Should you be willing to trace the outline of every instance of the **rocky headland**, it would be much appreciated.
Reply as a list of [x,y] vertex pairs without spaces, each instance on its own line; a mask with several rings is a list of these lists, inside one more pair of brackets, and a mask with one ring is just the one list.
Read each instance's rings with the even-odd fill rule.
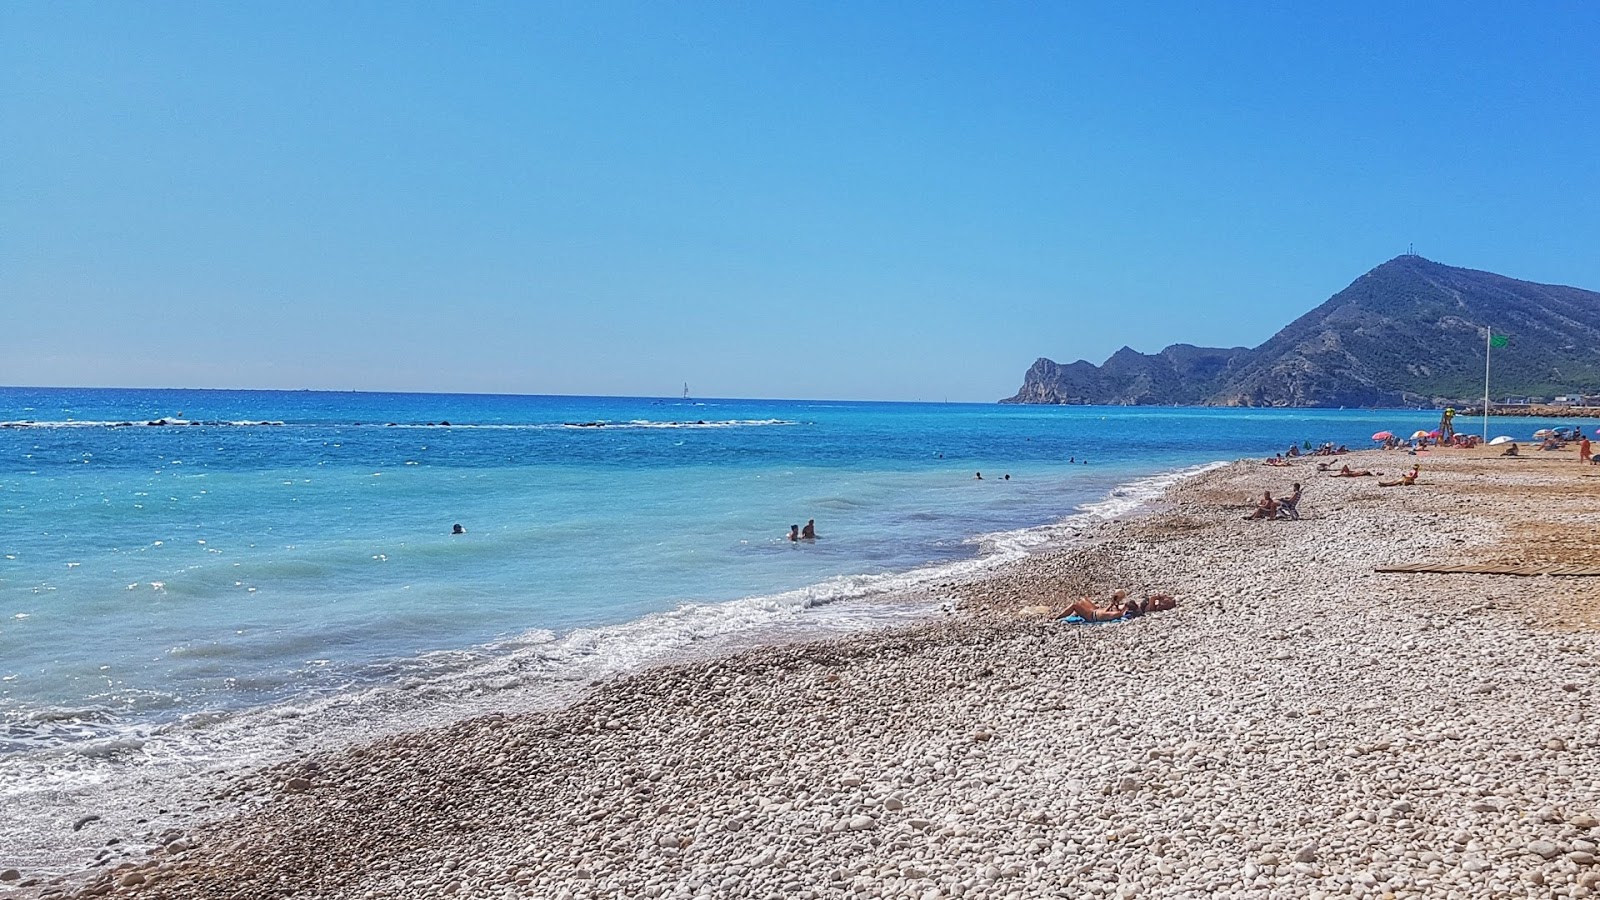
[[[478,718],[316,757],[236,780],[224,791],[248,811],[187,832],[148,836],[151,848],[78,877],[44,880],[13,872],[11,895],[179,898],[684,898],[1385,897],[1590,896],[1600,882],[1600,738],[1595,703],[1600,687],[1600,579],[1378,573],[1393,562],[1586,562],[1600,494],[1570,453],[1510,459],[1462,450],[1424,455],[1417,486],[1381,489],[1374,478],[1331,478],[1307,458],[1280,469],[1244,460],[1181,483],[1144,515],[1104,524],[1083,543],[938,589],[961,598],[961,610],[917,627],[740,654],[610,681],[556,713]],[[1049,612],[1081,594],[1103,597],[1115,588],[1176,594],[1178,609],[1092,627],[1058,622]],[[1243,521],[1257,495],[1305,483],[1300,521]],[[1393,475],[1415,458],[1372,451],[1343,459]]]
[[1554,396],[1600,393],[1600,292],[1522,281],[1492,273],[1447,266],[1408,253],[1382,264],[1291,323],[1258,347],[1207,348],[1178,343],[1151,355],[1123,347],[1098,366],[1083,360],[1064,365],[1042,357],[1029,368],[1019,391],[1002,403],[1331,407],[1430,407],[1482,402],[1486,327],[1507,338],[1507,346],[1494,352],[1493,398]]

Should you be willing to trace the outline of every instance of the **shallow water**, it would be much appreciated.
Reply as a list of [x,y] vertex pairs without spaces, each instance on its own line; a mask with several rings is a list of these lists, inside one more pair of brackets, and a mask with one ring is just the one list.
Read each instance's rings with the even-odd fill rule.
[[[275,392],[0,389],[0,531],[0,801],[108,782],[130,767],[266,758],[329,728],[362,735],[384,722],[418,724],[495,703],[530,686],[572,684],[679,655],[703,644],[854,629],[925,614],[928,609],[857,602],[965,566],[981,565],[1065,539],[1073,515],[1113,513],[1136,503],[1160,482],[1129,488],[1136,480],[1310,440],[1368,446],[1371,432],[1433,427],[1437,414],[1424,411],[1288,411]],[[795,545],[784,538],[789,525],[816,519],[820,540]],[[1521,437],[1538,425],[1514,419],[1494,428]]]

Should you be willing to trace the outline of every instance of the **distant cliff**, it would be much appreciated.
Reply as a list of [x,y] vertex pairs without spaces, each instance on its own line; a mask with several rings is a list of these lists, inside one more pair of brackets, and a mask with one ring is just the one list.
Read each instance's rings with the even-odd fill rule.
[[1176,344],[1150,356],[1124,346],[1099,366],[1080,360],[1063,366],[1043,357],[1030,367],[1017,394],[1000,402],[1056,404],[1272,406],[1430,406],[1482,397],[1483,326],[1509,336],[1511,344],[1495,355],[1495,397],[1514,395],[1550,396],[1571,393],[1600,393],[1600,292],[1525,282],[1490,273],[1446,266],[1409,254],[1378,266],[1256,348],[1218,349]]

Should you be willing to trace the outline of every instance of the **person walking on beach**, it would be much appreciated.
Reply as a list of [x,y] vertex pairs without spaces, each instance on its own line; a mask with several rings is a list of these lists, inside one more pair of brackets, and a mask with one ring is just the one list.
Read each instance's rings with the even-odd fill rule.
[[1586,436],[1581,436],[1579,443],[1579,457],[1580,463],[1591,462],[1591,440]]

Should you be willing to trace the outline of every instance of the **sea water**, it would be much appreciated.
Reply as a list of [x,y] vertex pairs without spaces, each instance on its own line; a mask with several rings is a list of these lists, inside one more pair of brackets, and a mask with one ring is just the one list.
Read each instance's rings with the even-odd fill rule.
[[[898,590],[1067,541],[1087,520],[1133,507],[1177,474],[1214,462],[1272,452],[1306,440],[1365,447],[1378,429],[1404,434],[1436,425],[1434,412],[1188,409],[300,392],[0,389],[0,806],[0,848],[37,862],[53,852],[37,819],[90,808],[134,780],[150,784],[486,710],[536,708],[595,678],[711,649],[856,630],[932,614],[937,604],[893,600]],[[815,519],[818,540],[789,542],[788,527]]]

